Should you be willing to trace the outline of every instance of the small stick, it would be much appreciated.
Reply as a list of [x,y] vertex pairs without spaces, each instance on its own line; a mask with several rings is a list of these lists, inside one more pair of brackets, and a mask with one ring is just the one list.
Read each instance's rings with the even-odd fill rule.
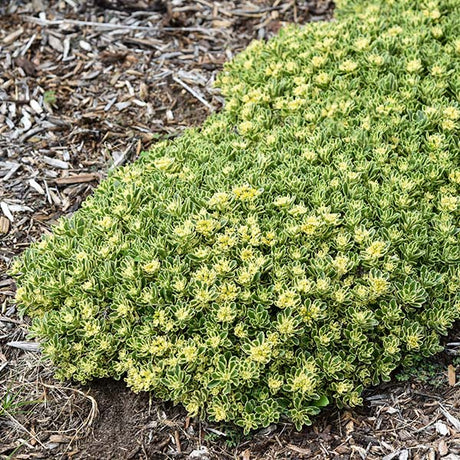
[[178,430],[176,430],[174,434],[175,438],[176,445],[178,453],[182,453],[180,439]]
[[204,105],[211,111],[214,111],[214,107],[210,104],[199,94],[192,88],[189,86],[184,82],[174,75],[172,78],[175,82],[179,84],[185,89],[189,92],[198,100]]
[[36,38],[36,34],[33,34],[31,38],[29,40],[26,45],[22,50],[20,54],[20,56],[25,56],[25,55],[35,40]]
[[26,99],[27,100],[18,100],[11,98],[2,98],[1,100],[0,98],[0,102],[14,103],[17,104],[26,104],[26,105],[30,103],[30,100]]
[[451,424],[456,430],[458,432],[460,432],[460,421],[455,417],[451,415],[443,405],[439,402],[438,401],[439,407],[439,408],[442,413]]
[[[68,24],[80,26],[97,27],[105,29],[123,29],[137,31],[145,31],[158,32],[165,31],[172,32],[176,31],[187,32],[200,32],[205,34],[209,34],[209,30],[201,27],[167,27],[157,28],[150,26],[135,26],[122,24],[102,23],[91,21],[85,21],[68,19],[58,20],[50,20],[42,19],[31,16],[23,16],[24,20],[43,26],[58,26]],[[222,32],[217,29],[212,31],[215,33]]]
[[8,206],[5,202],[0,202],[0,207],[3,213],[12,223],[14,222],[14,218]]
[[46,448],[38,438],[30,431],[15,418],[4,408],[3,409],[3,413],[7,415],[13,423],[17,424],[20,428],[32,437],[42,448],[46,449]]

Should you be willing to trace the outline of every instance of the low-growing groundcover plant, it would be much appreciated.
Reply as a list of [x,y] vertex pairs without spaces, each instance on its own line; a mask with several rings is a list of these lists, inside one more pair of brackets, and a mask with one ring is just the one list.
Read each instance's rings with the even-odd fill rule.
[[411,0],[339,1],[337,21],[285,28],[269,43],[254,42],[225,68],[218,81],[227,101],[222,113],[211,116],[200,129],[191,129],[174,141],[159,142],[136,163],[116,170],[71,218],[62,219],[51,234],[27,250],[12,268],[18,280],[17,302],[34,319],[31,333],[42,340],[42,352],[56,364],[58,378],[85,382],[96,377],[124,378],[133,391],[152,391],[157,397],[183,404],[191,415],[205,416],[212,420],[233,422],[248,431],[288,418],[299,428],[330,401],[339,406],[360,405],[362,388],[388,380],[395,367],[407,366],[440,350],[440,338],[460,315],[460,245],[459,212],[460,162],[458,129],[460,114],[460,14],[457,0],[418,2]]

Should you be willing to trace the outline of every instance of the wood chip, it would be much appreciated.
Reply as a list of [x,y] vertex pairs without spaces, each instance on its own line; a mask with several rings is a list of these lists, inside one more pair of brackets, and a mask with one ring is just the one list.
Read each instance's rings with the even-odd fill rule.
[[142,100],[146,100],[148,97],[149,93],[149,89],[147,85],[143,82],[140,83],[139,92],[139,96]]
[[10,220],[7,218],[3,216],[0,216],[0,234],[4,234],[4,235],[8,233],[10,229]]
[[310,449],[303,448],[296,446],[292,444],[288,444],[286,447],[291,450],[297,453],[310,456],[312,452]]
[[444,423],[438,420],[435,424],[436,431],[442,436],[445,436],[449,434],[449,430],[448,426]]
[[57,168],[64,169],[69,169],[69,164],[66,162],[65,161],[54,158],[48,157],[49,156],[44,156],[43,159],[44,162],[49,165]]
[[438,450],[441,457],[442,457],[446,456],[449,452],[449,449],[445,440],[443,439],[439,442],[438,446]]
[[[401,451],[397,450],[398,451],[394,451],[389,454],[384,456],[382,459],[383,460],[392,460],[398,457]],[[390,448],[392,447],[390,446],[389,446]]]
[[70,438],[68,436],[57,434],[53,435],[51,435],[48,440],[48,442],[53,443],[64,443],[68,442]]
[[30,179],[28,182],[31,187],[40,194],[43,195],[45,194],[45,192],[41,185],[36,182],[35,179]]
[[88,52],[92,50],[92,48],[90,44],[86,41],[82,40],[80,40],[79,45],[83,50],[88,51]]
[[2,211],[6,218],[8,218],[11,223],[12,223],[14,222],[14,218],[6,202],[0,202],[0,207]]
[[63,185],[83,183],[85,183],[90,182],[101,179],[99,175],[95,173],[90,173],[86,174],[83,174],[75,175],[59,178],[54,180],[55,183],[59,185]]
[[450,453],[442,458],[442,460],[459,460],[460,456],[456,453]]
[[354,431],[354,424],[353,420],[351,420],[346,424],[345,429],[345,433],[347,436]]
[[21,123],[23,126],[23,130],[26,131],[30,130],[30,129],[32,126],[32,122],[30,116],[25,112],[23,112],[23,116],[21,119]]
[[11,342],[8,342],[7,345],[11,347],[20,349],[26,351],[34,352],[38,352],[40,347],[39,343],[35,342],[27,341],[15,341]]
[[61,40],[53,35],[50,34],[48,38],[48,41],[51,47],[55,50],[61,53],[62,53],[64,49]]
[[116,110],[122,111],[131,106],[131,102],[129,101],[125,102],[122,102],[115,104],[115,107],[118,109]]
[[448,382],[450,386],[455,386],[456,384],[456,371],[455,367],[451,364],[449,364],[448,367]]
[[92,80],[96,78],[96,77],[100,75],[101,71],[97,70],[92,72],[91,72],[81,75],[80,79],[81,78],[83,80]]
[[36,100],[31,100],[30,103],[31,108],[33,109],[35,113],[40,114],[43,112],[43,108],[40,105]]
[[20,204],[10,204],[8,207],[12,213],[17,212],[29,212],[33,211],[33,209],[26,205]]
[[4,38],[3,41],[4,44],[8,45],[12,43],[19,37],[23,34],[24,30],[23,27],[20,27],[19,29],[11,33]]
[[440,403],[437,404],[439,404],[439,408],[442,413],[446,418],[450,424],[454,427],[456,431],[460,433],[460,420],[455,417],[449,413],[445,407]]

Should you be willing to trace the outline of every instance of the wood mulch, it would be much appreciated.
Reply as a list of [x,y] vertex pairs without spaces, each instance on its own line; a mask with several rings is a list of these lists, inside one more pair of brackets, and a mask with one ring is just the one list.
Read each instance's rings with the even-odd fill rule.
[[460,346],[459,328],[451,334],[449,350],[430,362],[431,368],[403,383],[394,382],[366,392],[365,407],[350,411],[327,410],[315,420],[315,425],[297,433],[289,423],[270,427],[246,438],[230,426],[219,426],[188,418],[182,408],[157,402],[148,394],[133,395],[122,383],[104,379],[85,387],[54,381],[49,365],[41,362],[37,344],[26,339],[27,321],[19,318],[12,300],[15,288],[6,271],[13,257],[49,230],[58,217],[73,213],[111,169],[133,160],[158,139],[178,136],[185,127],[200,124],[212,111],[219,110],[223,101],[212,83],[223,64],[255,38],[268,39],[286,23],[331,19],[333,6],[330,0],[245,0],[239,1],[175,0],[2,0],[0,6],[0,234],[0,458],[113,459],[385,459],[460,459],[460,393],[456,380],[455,356]]

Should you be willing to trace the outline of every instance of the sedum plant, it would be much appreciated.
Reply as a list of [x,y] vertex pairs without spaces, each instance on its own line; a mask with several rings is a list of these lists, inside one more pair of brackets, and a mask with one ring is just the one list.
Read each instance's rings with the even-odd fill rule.
[[218,81],[227,101],[222,113],[211,116],[200,129],[190,129],[177,140],[158,143],[133,164],[114,171],[72,217],[61,220],[52,233],[26,251],[12,269],[18,281],[17,302],[34,319],[31,333],[42,341],[42,352],[56,364],[58,378],[83,382],[100,377],[124,378],[133,391],[152,391],[159,398],[183,404],[191,416],[200,415],[216,421],[231,421],[249,431],[287,418],[300,429],[330,401],[340,407],[360,405],[362,388],[389,380],[395,367],[410,365],[441,350],[440,339],[460,316],[460,243],[459,215],[460,161],[458,132],[460,113],[460,14],[456,0],[417,2],[410,0],[341,1],[337,21],[286,28],[268,44],[256,41],[226,66]]

